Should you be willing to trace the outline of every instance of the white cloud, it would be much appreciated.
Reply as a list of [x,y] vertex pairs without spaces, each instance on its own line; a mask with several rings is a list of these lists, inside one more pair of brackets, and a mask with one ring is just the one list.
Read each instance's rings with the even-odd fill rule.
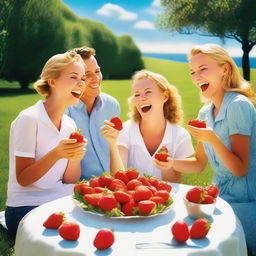
[[160,4],[160,0],[154,0],[151,5],[153,7],[160,7],[161,5]]
[[151,15],[155,16],[161,11],[161,7],[160,0],[153,0],[153,2],[151,3],[150,7],[144,10],[145,12],[151,14]]
[[[156,42],[152,43],[146,42],[136,42],[142,53],[188,53],[190,49],[196,45],[196,44],[192,42],[190,43],[166,43]],[[241,47],[237,46],[238,47],[232,47],[224,46],[227,50],[231,56],[235,57],[236,56],[240,57],[242,56],[242,52]],[[256,48],[251,51],[250,56],[251,57],[256,57]]]
[[137,14],[133,12],[130,12],[121,7],[121,6],[109,3],[106,3],[108,4],[104,4],[100,9],[98,9],[96,13],[99,15],[110,17],[116,16],[119,20],[136,20],[137,18]]
[[145,20],[141,21],[139,21],[134,24],[134,28],[139,29],[151,30],[155,29],[155,27],[153,23]]

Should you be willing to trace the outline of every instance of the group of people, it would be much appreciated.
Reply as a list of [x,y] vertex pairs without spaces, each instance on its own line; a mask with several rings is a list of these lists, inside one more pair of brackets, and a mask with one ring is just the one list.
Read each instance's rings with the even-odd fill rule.
[[[120,106],[117,100],[111,96],[101,92],[102,73],[95,57],[95,50],[88,47],[76,48],[65,53],[55,55],[46,62],[39,79],[33,86],[45,99],[22,111],[12,123],[10,131],[10,162],[8,188],[5,216],[8,231],[15,237],[19,221],[32,209],[49,201],[72,193],[73,184],[80,179],[90,179],[92,175],[99,176],[104,172],[114,173],[125,168],[137,168],[141,173],[145,173],[170,182],[180,182],[181,173],[200,173],[209,161],[214,171],[213,182],[220,188],[220,196],[230,203],[243,226],[249,251],[256,254],[256,115],[255,106],[256,102],[256,94],[250,84],[242,78],[238,68],[225,49],[217,45],[207,44],[192,48],[188,55],[192,81],[198,88],[204,104],[199,113],[198,118],[206,121],[207,127],[202,129],[188,125],[186,129],[182,127],[183,115],[180,96],[176,87],[172,85],[162,75],[146,70],[137,71],[132,78],[132,96],[128,99],[130,110],[130,119],[124,123],[123,130],[119,132],[109,120],[114,116],[120,116]],[[163,145],[168,149],[169,155],[166,162],[158,161],[154,156]],[[83,142],[79,143],[74,139],[69,139],[69,135],[76,129],[80,129],[86,138]],[[195,151],[191,139],[191,135],[198,141]]]

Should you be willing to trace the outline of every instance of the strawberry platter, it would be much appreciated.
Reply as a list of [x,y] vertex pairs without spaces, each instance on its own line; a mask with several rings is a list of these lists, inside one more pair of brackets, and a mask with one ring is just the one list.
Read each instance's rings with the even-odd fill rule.
[[155,177],[146,175],[142,176],[139,173],[136,169],[129,169],[125,171],[119,171],[113,176],[105,172],[101,177],[94,177],[88,181],[84,180],[76,184],[74,188],[73,200],[76,206],[77,206],[85,212],[90,214],[112,218],[120,219],[141,218],[146,218],[164,214],[170,210],[173,202],[172,196],[170,194],[172,188],[170,184],[159,180]]

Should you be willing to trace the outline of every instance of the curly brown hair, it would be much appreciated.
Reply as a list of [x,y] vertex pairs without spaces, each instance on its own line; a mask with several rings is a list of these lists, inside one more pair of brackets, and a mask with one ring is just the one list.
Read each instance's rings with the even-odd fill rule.
[[[160,74],[149,71],[150,70],[142,70],[138,71],[133,75],[132,80],[132,84],[133,84],[138,80],[146,78],[151,80],[152,81],[159,87],[162,92],[167,92],[168,98],[168,99],[164,104],[163,108],[164,108],[164,118],[172,123],[181,125],[183,123],[183,119],[184,113],[181,106],[181,97],[177,89],[174,85],[171,85],[165,77]],[[130,111],[128,115],[133,121],[138,122],[141,120],[141,116],[138,111],[136,107],[133,103],[133,96],[131,96],[128,100],[129,107]]]
[[70,51],[74,51],[81,56],[83,60],[87,60],[88,59],[92,56],[95,56],[96,54],[96,50],[93,48],[92,48],[86,46],[82,46],[84,47],[75,48]]

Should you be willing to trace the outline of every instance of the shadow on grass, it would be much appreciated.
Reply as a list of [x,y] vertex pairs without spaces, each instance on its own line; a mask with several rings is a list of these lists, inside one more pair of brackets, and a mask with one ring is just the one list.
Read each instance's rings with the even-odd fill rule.
[[14,255],[14,240],[10,238],[10,237],[5,229],[0,224],[0,256],[10,256]]
[[25,89],[17,88],[0,88],[0,97],[10,97],[20,95],[37,94],[36,90],[32,88]]

